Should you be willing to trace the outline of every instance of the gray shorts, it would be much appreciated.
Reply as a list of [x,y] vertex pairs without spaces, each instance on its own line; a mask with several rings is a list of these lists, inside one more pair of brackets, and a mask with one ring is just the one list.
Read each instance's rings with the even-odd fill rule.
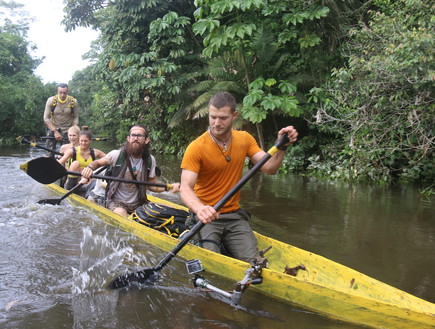
[[245,209],[239,209],[238,211],[230,213],[219,214],[219,219],[207,224],[201,229],[199,238],[202,246],[206,249],[219,253],[221,253],[221,242],[228,255],[234,258],[245,261],[249,261],[258,255],[258,247],[257,240],[248,222],[250,215]]

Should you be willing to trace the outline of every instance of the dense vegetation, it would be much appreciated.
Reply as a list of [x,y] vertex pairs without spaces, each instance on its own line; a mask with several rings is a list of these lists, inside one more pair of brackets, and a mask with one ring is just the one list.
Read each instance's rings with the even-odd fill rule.
[[[25,20],[15,24],[9,19],[5,19],[3,23],[0,27],[0,143],[10,142],[14,137],[25,134],[30,132],[41,133],[45,131],[42,125],[42,117],[41,108],[45,105],[47,91],[54,87],[44,86],[40,79],[34,76],[33,72],[42,60],[32,58],[28,52],[33,46],[26,40],[27,34],[27,24]],[[15,8],[16,4],[11,7]]]
[[[149,127],[155,151],[181,155],[188,143],[207,128],[206,105],[211,95],[219,90],[227,90],[235,95],[239,104],[239,127],[251,131],[265,149],[276,139],[276,132],[282,125],[293,124],[300,132],[301,140],[287,152],[283,170],[309,173],[322,177],[345,179],[361,179],[383,183],[395,181],[423,183],[430,187],[435,177],[433,160],[434,98],[434,3],[428,0],[402,0],[344,1],[322,0],[291,1],[285,0],[67,0],[64,24],[68,30],[83,26],[99,29],[100,36],[87,56],[94,64],[76,73],[70,83],[71,92],[82,104],[81,122],[90,125],[95,132],[123,140],[128,126],[138,121]],[[34,123],[42,124],[41,105],[52,92],[53,85],[43,86],[31,73],[39,62],[30,58],[26,50],[28,46],[24,28],[6,23],[1,29],[0,100],[1,139],[40,129]],[[30,84],[36,93],[25,93]]]

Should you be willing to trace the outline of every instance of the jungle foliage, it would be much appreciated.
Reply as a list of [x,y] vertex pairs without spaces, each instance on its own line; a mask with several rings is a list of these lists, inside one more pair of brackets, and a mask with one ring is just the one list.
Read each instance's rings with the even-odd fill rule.
[[55,93],[56,87],[54,83],[43,84],[40,78],[34,74],[34,70],[42,63],[42,59],[34,58],[31,53],[36,47],[28,39],[27,33],[30,19],[23,10],[23,5],[13,1],[9,2],[0,1],[0,143],[14,143],[17,136],[30,135],[39,136],[46,133],[42,115],[47,97],[51,96]]
[[309,173],[328,178],[361,179],[383,183],[399,180],[409,182],[433,182],[435,177],[433,162],[434,99],[433,94],[434,70],[433,65],[434,4],[428,0],[382,0],[360,1],[309,0],[299,1],[277,0],[66,0],[64,23],[68,31],[80,26],[91,27],[101,32],[87,56],[94,64],[76,73],[70,83],[71,93],[81,101],[81,123],[89,125],[95,133],[124,140],[128,127],[138,121],[149,128],[155,151],[182,155],[187,144],[207,128],[207,102],[216,91],[225,90],[233,93],[238,101],[238,126],[254,134],[263,148],[274,142],[278,128],[288,124],[294,125],[300,133],[300,139],[287,153],[282,170]]
[[[0,26],[0,143],[10,142],[17,136],[32,133],[39,133],[43,131],[41,111],[41,104],[45,102],[46,98],[44,94],[45,87],[39,79],[33,75],[33,71],[41,61],[32,58],[28,52],[29,43],[26,39],[27,27],[14,24],[10,21],[6,20],[3,26]],[[31,93],[27,92],[31,89],[35,91]]]
[[434,141],[433,131],[435,114],[433,89],[434,83],[434,3],[429,1],[406,0],[393,2],[384,6],[384,12],[368,11],[369,20],[361,23],[349,31],[349,39],[343,47],[343,54],[346,59],[346,65],[332,69],[332,75],[324,85],[311,89],[310,96],[313,104],[312,113],[315,117],[312,124],[323,136],[333,134],[333,138],[324,139],[317,152],[310,156],[309,169],[319,173],[356,178],[360,176],[367,177],[374,181],[387,182],[394,178],[407,182],[419,180],[433,181],[434,175],[433,149]]

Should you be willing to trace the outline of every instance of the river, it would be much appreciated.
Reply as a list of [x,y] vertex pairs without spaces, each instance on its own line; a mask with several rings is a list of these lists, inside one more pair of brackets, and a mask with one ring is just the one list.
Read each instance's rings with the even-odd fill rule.
[[[107,225],[96,216],[83,209],[74,207],[65,200],[58,206],[36,204],[38,200],[53,197],[49,190],[19,170],[19,165],[33,158],[45,155],[43,151],[22,145],[11,147],[0,147],[0,179],[3,187],[0,191],[0,328],[156,328],[160,329],[179,328],[227,329],[256,328],[324,328],[343,329],[361,327],[330,319],[249,290],[243,295],[241,307],[235,308],[213,295],[192,288],[182,260],[176,258],[163,270],[164,280],[155,286],[115,291],[104,289],[105,280],[113,273],[119,271],[122,262],[132,265],[142,263],[155,264],[165,256],[164,252],[116,228]],[[431,302],[435,302],[435,200],[419,196],[418,189],[403,186],[384,188],[355,184],[319,181],[315,179],[293,175],[279,176],[259,175],[254,176],[241,191],[242,206],[254,214],[251,224],[256,231],[321,255]],[[180,159],[157,156],[162,172],[162,180],[169,182],[178,180]],[[222,289],[231,289],[234,282],[209,274],[206,278]],[[102,142],[94,142],[93,146],[107,151],[111,146]]]

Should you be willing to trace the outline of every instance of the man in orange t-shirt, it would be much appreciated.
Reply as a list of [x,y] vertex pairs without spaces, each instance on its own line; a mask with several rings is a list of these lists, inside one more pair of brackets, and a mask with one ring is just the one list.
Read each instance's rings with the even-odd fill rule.
[[[241,178],[246,156],[255,164],[266,154],[258,145],[254,138],[248,132],[235,130],[231,128],[237,116],[236,101],[232,95],[226,92],[220,92],[213,96],[209,103],[209,129],[190,144],[186,150],[181,165],[182,170],[180,191],[182,200],[196,216],[201,221],[206,224],[200,232],[202,244],[204,248],[217,252],[221,252],[221,244],[230,256],[241,260],[248,261],[257,256],[257,241],[250,226],[247,221],[251,215],[245,210],[240,208],[239,201],[240,192],[236,193],[217,213],[213,207]],[[286,147],[297,140],[298,133],[291,125],[278,131],[278,140],[285,133],[291,142],[285,146],[263,165],[261,169],[265,174],[275,174],[282,163]]]

